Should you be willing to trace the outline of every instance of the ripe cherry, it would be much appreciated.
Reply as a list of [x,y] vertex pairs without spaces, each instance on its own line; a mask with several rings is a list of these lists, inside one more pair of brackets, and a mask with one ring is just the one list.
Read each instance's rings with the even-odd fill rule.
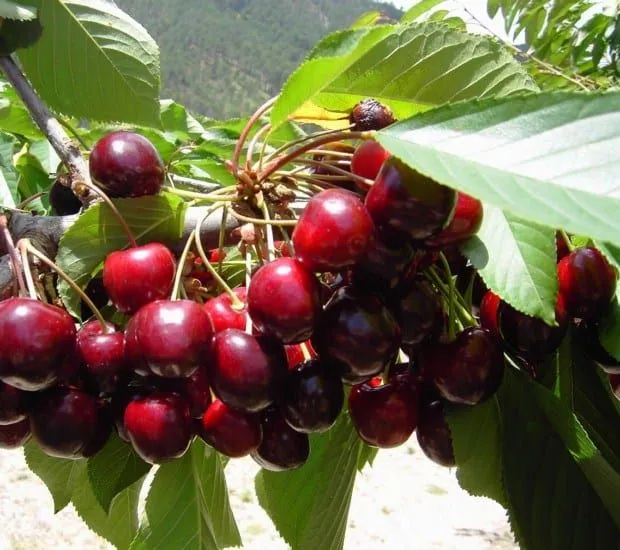
[[434,462],[442,466],[448,467],[452,467],[456,466],[456,462],[453,449],[451,432],[444,413],[444,406],[442,400],[436,399],[437,400],[422,401],[420,405],[419,417],[416,434],[419,445],[426,456]]
[[[391,155],[388,151],[383,148],[379,143],[373,140],[366,140],[356,150],[351,160],[351,170],[353,174],[366,178],[370,180],[375,180],[383,164]],[[365,192],[369,187],[363,189]]]
[[220,400],[215,400],[203,414],[199,434],[205,441],[219,452],[229,457],[236,458],[248,455],[256,450],[262,441],[262,428],[259,415],[241,412],[230,407]]
[[78,213],[82,206],[81,202],[73,192],[71,187],[61,184],[57,179],[49,190],[49,202],[54,214],[60,216],[70,215]]
[[[209,316],[213,324],[214,334],[230,328],[244,330],[246,325],[246,307],[237,310],[233,305],[231,297],[227,293],[223,293],[205,302],[203,307]],[[238,287],[232,290],[242,303],[246,303],[246,287]]]
[[499,337],[500,335],[498,323],[498,314],[501,298],[493,292],[489,290],[484,295],[480,303],[479,313],[480,323],[482,327],[487,329],[494,335]]
[[470,238],[478,232],[482,223],[483,215],[483,207],[481,201],[464,193],[458,192],[456,205],[453,217],[449,224],[439,233],[425,240],[424,246],[431,248],[444,248],[462,243]]
[[76,331],[73,319],[67,312],[60,308],[27,298],[11,298],[0,302],[0,374],[0,380],[20,389],[31,391],[41,390],[52,386],[58,379],[65,357],[74,351],[75,345]]
[[353,124],[353,129],[357,131],[379,130],[395,122],[396,120],[391,110],[386,106],[372,98],[368,98],[361,101],[353,107],[348,120]]
[[211,391],[206,367],[202,366],[188,378],[182,378],[171,383],[170,386],[175,388],[186,401],[190,409],[190,417],[200,420],[212,401]]
[[440,298],[436,290],[424,279],[419,278],[414,281],[406,295],[400,299],[396,311],[396,317],[401,328],[402,343],[408,347],[417,346],[442,330],[444,313]]
[[257,331],[262,334],[270,336],[284,344],[300,343],[310,338],[318,316],[322,308],[320,286],[316,277],[294,258],[280,258],[262,266],[252,278],[247,295],[248,312]]
[[161,464],[182,456],[189,447],[192,435],[192,428],[189,408],[186,402],[176,393],[169,393],[160,392],[130,401],[124,412],[124,425],[127,435],[138,455],[150,464]]
[[16,449],[21,447],[31,438],[30,423],[28,419],[25,419],[9,425],[0,425],[0,449]]
[[557,270],[559,285],[559,291],[563,298],[567,313],[571,316],[589,321],[598,321],[608,309],[615,294],[617,282],[616,273],[601,253],[595,247],[585,247],[576,249],[558,263]]
[[26,418],[27,414],[27,395],[22,391],[10,385],[0,382],[0,426],[12,424],[19,422]]
[[106,290],[114,306],[122,313],[132,313],[148,303],[168,297],[172,289],[176,267],[176,263],[171,251],[161,243],[148,243],[148,244],[120,251],[115,251],[109,254],[105,260],[103,270],[103,282]]
[[89,160],[90,173],[93,180],[111,197],[135,197],[145,195],[153,195],[159,192],[164,182],[164,165],[158,152],[151,142],[143,136],[132,132],[124,131],[116,131],[103,136],[92,149]]
[[364,257],[374,238],[374,230],[372,221],[361,200],[354,193],[341,189],[327,189],[313,196],[307,204],[294,230],[292,239],[296,257],[310,272],[339,271],[355,264]]

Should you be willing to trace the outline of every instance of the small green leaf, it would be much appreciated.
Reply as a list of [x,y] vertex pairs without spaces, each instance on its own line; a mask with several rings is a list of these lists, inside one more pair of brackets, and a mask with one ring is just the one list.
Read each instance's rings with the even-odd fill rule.
[[445,0],[421,0],[417,2],[405,13],[401,19],[401,23],[418,20],[417,19],[421,16],[440,4],[444,3]]
[[13,157],[17,142],[14,136],[0,132],[0,205],[11,207],[15,207],[17,202],[19,202],[18,185],[18,177],[13,164]]
[[160,100],[161,114],[161,119],[164,130],[178,134],[186,139],[190,137],[194,138],[200,136],[205,130],[203,126],[187,111],[185,107],[171,100]]
[[0,98],[2,101],[0,104],[0,130],[11,133],[21,135],[32,140],[39,140],[44,136],[33,121],[28,111],[19,98],[13,88],[0,82]]
[[377,23],[383,17],[381,11],[372,11],[363,14],[354,21],[354,23],[350,25],[349,29],[354,29],[371,26]]
[[32,142],[29,147],[29,152],[37,158],[43,170],[53,176],[58,170],[60,163],[60,159],[56,152],[47,140],[37,140],[39,141]]
[[37,18],[37,10],[31,6],[23,5],[19,3],[7,0],[0,0],[0,18],[19,21],[31,21]]
[[[22,197],[30,197],[38,193],[46,193],[51,187],[53,180],[50,175],[41,164],[38,158],[24,149],[14,157],[14,165],[19,175],[18,184],[18,188]],[[39,210],[46,212],[49,206],[47,195],[45,195],[34,201],[30,202],[29,208]]]

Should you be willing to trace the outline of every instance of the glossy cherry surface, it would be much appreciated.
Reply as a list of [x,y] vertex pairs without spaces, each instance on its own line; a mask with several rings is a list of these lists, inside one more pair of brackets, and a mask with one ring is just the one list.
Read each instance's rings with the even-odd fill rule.
[[[391,155],[387,150],[382,147],[379,143],[373,140],[366,140],[356,150],[351,160],[351,170],[353,174],[366,178],[370,180],[375,180],[383,164]],[[370,187],[363,189],[366,191]]]
[[498,323],[498,314],[501,298],[493,292],[489,290],[484,295],[480,303],[479,313],[480,323],[482,327],[488,329],[490,332],[499,337],[500,335]]
[[72,191],[70,187],[62,185],[57,179],[49,190],[49,202],[54,214],[59,216],[70,215],[78,213],[82,206],[81,202]]
[[481,201],[471,196],[464,193],[458,192],[454,214],[449,224],[439,233],[425,240],[424,246],[431,248],[444,248],[462,243],[470,238],[478,232],[482,223],[483,215],[483,207]]
[[202,366],[188,378],[183,378],[173,382],[171,386],[176,388],[186,401],[190,409],[190,414],[193,418],[200,419],[211,403],[212,399],[210,386],[206,367]]
[[433,400],[428,402],[422,401],[420,405],[419,416],[416,434],[419,445],[426,456],[434,462],[442,466],[449,467],[454,467],[456,463],[453,449],[451,432],[445,417],[443,403],[439,400]]
[[16,449],[22,447],[30,438],[31,434],[30,427],[30,423],[28,419],[25,419],[16,423],[8,425],[0,425],[0,449]]
[[26,418],[27,412],[27,396],[23,391],[0,381],[0,426],[12,424],[19,422]]
[[441,301],[437,291],[424,279],[418,278],[411,285],[406,295],[399,300],[396,310],[396,317],[401,328],[402,338],[402,343],[407,346],[415,346],[420,344],[425,340],[441,331],[444,313]]
[[[212,321],[214,332],[217,333],[230,328],[244,330],[246,323],[246,306],[239,309],[234,308],[231,297],[226,292],[216,297],[206,301],[203,307]],[[246,287],[238,287],[232,290],[244,305],[246,302]]]

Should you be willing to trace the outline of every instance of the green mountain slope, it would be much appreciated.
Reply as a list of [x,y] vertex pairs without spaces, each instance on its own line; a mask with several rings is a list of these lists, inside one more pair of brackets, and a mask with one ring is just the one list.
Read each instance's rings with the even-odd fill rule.
[[377,10],[396,20],[402,13],[391,5],[367,0],[166,0],[115,0],[118,5],[145,26],[160,45],[162,61],[163,96],[173,98],[200,113],[219,118],[246,114],[266,99],[277,93],[284,81],[318,40],[327,33],[347,27],[363,13]]

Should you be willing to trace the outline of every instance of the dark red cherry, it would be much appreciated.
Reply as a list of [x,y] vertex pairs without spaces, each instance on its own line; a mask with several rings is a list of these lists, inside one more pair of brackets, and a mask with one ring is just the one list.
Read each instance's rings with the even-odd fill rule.
[[[231,298],[226,292],[205,302],[203,307],[209,316],[213,324],[214,334],[230,328],[244,330],[246,325],[246,307],[237,310],[233,305]],[[246,287],[238,287],[232,290],[242,303],[246,304]]]
[[353,129],[357,131],[379,130],[395,122],[396,120],[391,110],[385,105],[372,98],[368,98],[361,101],[354,106],[350,114],[349,119],[350,123],[353,124]]
[[257,412],[267,407],[273,402],[279,391],[287,368],[286,354],[281,344],[267,337],[250,335],[237,329],[227,329],[215,335],[213,342],[213,359],[209,366],[209,375],[214,393],[229,406],[249,412]]
[[70,215],[78,213],[82,206],[81,202],[73,192],[71,187],[61,184],[57,179],[49,190],[49,203],[54,214],[60,216]]
[[401,328],[402,343],[407,346],[417,346],[430,337],[439,333],[443,326],[443,319],[444,313],[441,301],[437,291],[424,279],[418,278],[414,282],[405,296],[401,298],[395,310],[397,319]]
[[26,418],[27,414],[27,396],[23,391],[0,381],[0,426],[12,424],[19,422]]
[[190,376],[208,360],[213,332],[210,318],[199,303],[189,300],[157,300],[146,305],[138,313],[137,326],[128,327],[129,336],[127,340],[130,356],[140,357],[155,375],[169,378],[185,378]]
[[79,454],[84,458],[89,458],[95,455],[101,451],[108,441],[112,433],[114,420],[110,406],[101,401],[97,403],[98,412],[97,417],[97,422],[93,436],[91,438],[86,444]]
[[66,311],[58,307],[27,298],[10,298],[0,303],[0,380],[20,389],[31,391],[41,390],[52,386],[58,379],[65,357],[74,351],[75,345],[76,331],[73,319]]
[[204,413],[212,402],[211,391],[206,367],[200,367],[196,372],[189,377],[174,381],[173,385],[186,400],[190,408],[190,414],[194,419],[201,419]]
[[[620,374],[610,374],[609,377],[609,381],[611,389],[616,398],[620,400]],[[0,429],[1,431],[1,426]]]
[[[356,150],[351,160],[351,170],[353,174],[366,178],[370,180],[375,180],[383,164],[391,155],[388,151],[383,148],[379,143],[373,140],[366,140]],[[370,186],[361,189],[367,191]]]
[[260,446],[250,456],[264,469],[277,472],[296,469],[304,464],[309,456],[310,448],[308,435],[294,430],[288,425],[279,411],[274,408],[270,408],[262,413],[261,418],[263,436]]
[[576,249],[558,263],[557,270],[559,285],[559,291],[563,298],[567,313],[571,316],[589,321],[598,321],[609,308],[615,294],[617,283],[616,272],[600,252],[595,247],[585,247]]
[[80,458],[83,450],[94,437],[98,422],[98,411],[96,399],[84,392],[72,389],[59,389],[55,388],[38,395],[33,405],[30,415],[32,435],[41,449],[50,456],[73,459]]
[[124,426],[127,434],[137,454],[147,462],[153,464],[161,464],[182,456],[189,447],[192,435],[192,426],[189,408],[184,399],[177,394],[159,392],[130,401],[124,412]]
[[325,308],[313,335],[312,344],[321,359],[341,363],[341,374],[344,382],[355,383],[367,380],[381,372],[386,368],[397,352],[400,342],[400,329],[393,315],[378,295],[363,292],[350,286],[346,286],[337,291]]
[[486,329],[477,327],[469,327],[460,333],[454,341],[447,343],[436,343],[421,351],[420,360],[423,377],[437,388],[442,397],[452,402],[467,405],[473,405],[483,402],[494,394],[501,384],[505,367],[502,347],[499,339]]
[[456,204],[456,191],[418,173],[396,157],[391,157],[383,165],[365,200],[366,207],[378,230],[391,235],[394,242],[399,242],[404,237],[419,241],[425,240],[441,231],[451,222]]
[[30,427],[30,423],[27,418],[16,423],[8,425],[0,425],[0,449],[16,449],[22,447],[30,438],[31,434]]
[[434,462],[442,466],[448,467],[452,467],[456,466],[456,462],[453,449],[451,432],[444,414],[444,406],[442,401],[438,400],[427,401],[420,402],[419,418],[416,433],[418,442],[425,455]]
[[356,385],[351,388],[348,400],[348,405],[352,421],[360,438],[369,445],[381,448],[390,448],[399,446],[406,442],[415,430],[418,420],[418,398],[414,388],[411,384],[396,380],[383,385],[376,386],[366,383]]
[[158,151],[148,139],[141,135],[126,131],[115,131],[104,136],[94,145],[89,158],[89,166],[92,179],[111,197],[135,197],[145,195],[153,195],[159,192],[164,182],[164,166]]
[[489,331],[496,336],[500,337],[498,322],[498,312],[501,301],[500,297],[491,291],[489,290],[484,295],[480,303],[480,310],[479,314],[481,326]]
[[565,257],[570,254],[570,250],[566,241],[560,231],[556,231],[555,239],[556,243],[556,258],[558,263]]
[[105,260],[103,270],[103,280],[105,288],[114,306],[122,313],[132,313],[148,303],[169,297],[173,285],[176,267],[175,259],[170,250],[161,243],[149,243],[144,245],[129,249],[110,253]]
[[462,243],[470,238],[478,232],[482,223],[483,215],[483,207],[481,201],[462,192],[458,192],[456,205],[453,217],[449,224],[439,233],[425,240],[424,246],[431,248],[444,248]]
[[141,345],[138,339],[138,336],[141,325],[141,314],[143,310],[139,309],[129,320],[125,328],[125,355],[129,366],[135,373],[142,377],[147,377],[153,375],[142,353]]
[[220,400],[215,400],[203,414],[199,434],[205,441],[219,452],[229,457],[236,458],[248,455],[256,450],[262,441],[262,428],[259,415],[247,413],[233,409]]
[[296,258],[311,272],[339,271],[355,264],[366,254],[374,238],[374,230],[372,221],[360,198],[353,193],[342,189],[328,189],[313,196],[307,204],[294,230],[292,238]]
[[610,374],[620,374],[620,362],[610,355],[602,345],[599,338],[597,325],[582,326],[579,331],[583,337],[585,354],[600,368],[604,371]]
[[307,433],[323,432],[329,430],[335,423],[340,413],[344,400],[344,393],[343,386],[340,376],[339,365],[316,359],[301,363],[287,373],[284,386],[281,409],[288,424],[297,431]]

